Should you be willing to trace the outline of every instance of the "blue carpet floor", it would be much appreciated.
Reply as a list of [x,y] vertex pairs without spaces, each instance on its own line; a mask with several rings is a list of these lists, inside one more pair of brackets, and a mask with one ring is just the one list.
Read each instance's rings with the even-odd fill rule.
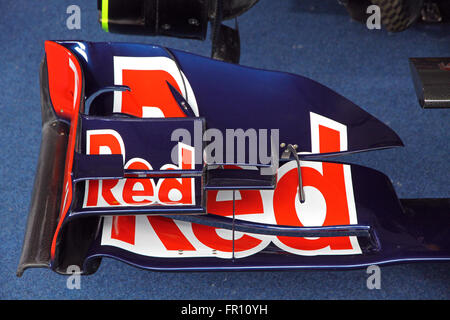
[[[43,53],[43,42],[47,39],[75,39],[97,41],[120,41],[154,43],[203,55],[210,55],[210,41],[193,41],[173,38],[125,36],[104,33],[97,21],[96,1],[78,0],[17,1],[13,0],[1,0],[0,5],[0,89],[0,164],[0,299],[450,299],[450,263],[407,264],[382,267],[381,290],[367,290],[365,270],[339,271],[162,273],[144,271],[113,260],[105,259],[97,273],[81,280],[81,290],[67,290],[66,278],[44,269],[27,270],[22,278],[16,278],[15,271],[19,260],[39,150],[41,124],[38,69]],[[348,98],[387,124],[397,132],[405,144],[404,148],[347,156],[344,160],[372,167],[386,173],[392,180],[399,197],[449,197],[449,171],[450,110],[423,110],[418,105],[410,76],[407,57],[436,56],[450,56],[450,25],[417,25],[403,33],[393,34],[378,30],[369,30],[364,26],[351,20],[344,9],[333,0],[322,1],[306,0],[262,0],[239,19],[241,35],[241,64],[254,67],[291,72],[304,75],[320,82]],[[66,7],[75,3],[81,7],[81,30],[67,30],[66,25]]]

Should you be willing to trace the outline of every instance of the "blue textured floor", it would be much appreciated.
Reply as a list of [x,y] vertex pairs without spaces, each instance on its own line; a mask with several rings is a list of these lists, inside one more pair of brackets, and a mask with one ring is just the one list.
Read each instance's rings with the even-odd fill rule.
[[[157,273],[144,271],[113,260],[105,259],[96,275],[82,278],[81,290],[66,290],[66,278],[44,269],[27,270],[22,278],[16,278],[15,273],[20,254],[39,149],[40,137],[40,103],[38,81],[38,67],[43,55],[43,41],[47,39],[76,39],[96,41],[122,41],[155,43],[204,55],[210,55],[210,41],[204,42],[164,38],[130,37],[104,33],[97,22],[96,1],[78,0],[17,1],[1,0],[0,5],[0,86],[2,94],[0,101],[0,222],[0,299],[7,299],[239,299],[450,299],[450,263],[410,264],[382,267],[381,290],[367,290],[365,270],[340,271],[176,273]],[[301,74],[323,83],[356,103],[394,129],[404,141],[406,148],[355,155],[344,159],[378,169],[390,176],[400,197],[449,197],[449,168],[450,110],[422,110],[417,103],[410,75],[407,58],[414,56],[450,56],[450,26],[417,26],[402,33],[392,34],[378,30],[370,31],[360,24],[351,21],[344,9],[334,0],[261,0],[258,5],[239,19],[242,45],[241,64],[261,68],[285,71]],[[81,30],[70,31],[66,27],[66,7],[71,4],[80,5],[82,12]]]

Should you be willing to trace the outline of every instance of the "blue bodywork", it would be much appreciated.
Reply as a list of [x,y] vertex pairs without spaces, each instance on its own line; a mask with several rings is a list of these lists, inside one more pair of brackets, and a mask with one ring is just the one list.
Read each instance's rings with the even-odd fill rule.
[[[400,138],[387,126],[345,98],[319,83],[298,75],[255,69],[221,62],[180,51],[148,45],[117,43],[95,43],[62,40],[59,44],[70,50],[80,63],[83,74],[83,90],[77,137],[75,164],[72,170],[74,196],[68,215],[64,217],[63,226],[57,235],[57,255],[49,263],[49,267],[64,274],[64,267],[73,259],[82,264],[84,273],[92,273],[97,269],[102,257],[111,257],[139,267],[154,270],[236,270],[325,268],[355,268],[369,265],[401,262],[450,260],[449,199],[399,200],[388,177],[375,170],[352,164],[344,164],[351,173],[351,181],[358,224],[318,226],[297,226],[246,221],[235,217],[224,217],[207,211],[208,163],[196,164],[194,169],[176,173],[195,180],[195,204],[188,206],[151,206],[102,207],[84,208],[82,201],[85,180],[120,179],[137,172],[128,172],[121,167],[121,157],[116,155],[95,157],[86,155],[86,130],[112,129],[120,133],[127,148],[125,162],[136,157],[150,159],[154,168],[159,168],[170,161],[170,152],[176,144],[170,137],[170,132],[181,126],[194,133],[194,121],[201,123],[202,130],[213,128],[223,132],[229,129],[278,129],[280,145],[278,152],[283,155],[285,144],[297,145],[300,159],[325,164],[324,158],[335,155],[402,146]],[[214,257],[185,257],[179,258],[153,257],[131,252],[119,247],[102,244],[102,217],[116,215],[155,215],[170,219],[219,228],[239,232],[284,237],[333,237],[348,236],[358,238],[361,254],[335,255],[299,255],[284,251],[272,243],[260,251],[246,257],[234,258],[234,239],[231,259],[221,259]],[[166,57],[174,61],[189,83],[195,95],[198,114],[191,109],[185,118],[154,119],[130,117],[114,117],[113,94],[100,94],[94,101],[90,100],[88,114],[83,113],[84,102],[104,88],[115,88],[113,59],[117,57]],[[315,151],[312,144],[311,113],[317,114],[345,126],[347,141],[344,150]],[[237,185],[211,183],[209,190],[239,190],[239,177],[234,176]],[[177,103],[190,101],[185,87],[173,96]],[[82,235],[88,243],[83,252],[77,250],[73,242]],[[276,182],[257,185],[246,189],[260,190],[276,188]],[[154,170],[139,173],[158,179],[164,177],[165,172]],[[279,167],[295,162],[297,158],[291,155],[280,160]],[[240,165],[234,159],[218,165]],[[91,227],[83,229],[83,220]],[[203,151],[203,144],[195,152]],[[99,170],[90,170],[94,166],[98,166]],[[243,169],[242,180],[246,176]]]

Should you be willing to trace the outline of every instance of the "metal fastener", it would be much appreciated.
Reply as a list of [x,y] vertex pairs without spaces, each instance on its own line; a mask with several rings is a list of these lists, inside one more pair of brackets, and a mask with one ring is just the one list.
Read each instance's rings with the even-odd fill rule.
[[188,18],[188,22],[191,26],[192,25],[198,26],[199,25],[199,21],[198,20],[194,18],[190,18],[189,20]]

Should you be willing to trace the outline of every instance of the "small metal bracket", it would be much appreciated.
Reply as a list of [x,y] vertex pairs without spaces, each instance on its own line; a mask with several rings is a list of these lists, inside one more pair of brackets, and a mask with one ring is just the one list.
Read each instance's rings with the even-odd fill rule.
[[85,100],[85,108],[84,112],[85,114],[89,114],[90,107],[93,101],[100,95],[105,93],[119,91],[123,92],[126,91],[130,91],[131,93],[131,89],[127,86],[123,85],[111,85],[113,86],[108,86],[100,89],[95,92]]
[[235,27],[234,29],[223,24],[222,23],[224,16],[224,0],[215,0],[215,16],[212,22],[212,29],[211,33],[212,37],[212,49],[211,56],[213,59],[238,64],[240,59],[240,38],[237,20],[235,17]]
[[178,105],[184,114],[188,117],[196,117],[196,116],[192,108],[183,96],[179,93],[177,89],[175,89],[166,79],[166,84],[168,85],[169,89]]
[[297,164],[298,179],[299,185],[299,197],[300,203],[304,203],[305,201],[305,195],[303,187],[301,172],[301,169],[300,160],[298,156],[297,151],[298,146],[296,145],[288,144],[285,149],[283,153],[281,158],[284,159],[289,159],[290,154],[294,154],[293,155]]

